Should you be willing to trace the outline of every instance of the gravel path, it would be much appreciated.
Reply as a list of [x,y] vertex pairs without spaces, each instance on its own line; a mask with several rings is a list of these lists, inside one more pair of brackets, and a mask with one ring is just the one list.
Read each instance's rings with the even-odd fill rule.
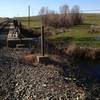
[[0,60],[0,100],[84,100],[85,96],[85,92],[82,88],[75,85],[74,83],[70,82],[65,82],[64,80],[64,76],[61,75],[61,68],[57,66],[51,65],[45,65],[36,63],[32,64],[27,62],[24,62],[24,60],[20,59],[17,52],[11,49],[7,50],[8,49],[2,49],[0,55],[1,53]]

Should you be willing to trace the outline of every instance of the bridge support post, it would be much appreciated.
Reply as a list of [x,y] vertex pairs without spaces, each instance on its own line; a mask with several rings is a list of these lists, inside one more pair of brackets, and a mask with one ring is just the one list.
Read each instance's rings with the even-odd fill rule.
[[46,56],[45,54],[44,50],[45,52],[44,47],[44,26],[42,26],[41,29],[41,55],[37,56],[37,62],[40,63],[45,64],[49,64],[50,62],[50,60],[47,54]]
[[44,26],[42,24],[41,29],[41,55],[44,56]]

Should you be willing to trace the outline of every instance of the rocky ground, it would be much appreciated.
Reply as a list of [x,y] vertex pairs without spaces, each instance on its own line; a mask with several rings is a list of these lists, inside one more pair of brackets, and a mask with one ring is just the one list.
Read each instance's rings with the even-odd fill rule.
[[[80,84],[80,86],[78,85],[73,81],[69,78],[64,76],[63,72],[64,72],[62,67],[58,64],[53,64],[47,65],[36,63],[32,63],[28,62],[21,58],[20,59],[20,55],[22,52],[11,49],[7,50],[8,49],[2,49],[0,53],[0,100],[85,100],[87,95],[85,90]],[[90,100],[92,99],[88,99],[86,100]],[[95,98],[94,100],[96,100]]]

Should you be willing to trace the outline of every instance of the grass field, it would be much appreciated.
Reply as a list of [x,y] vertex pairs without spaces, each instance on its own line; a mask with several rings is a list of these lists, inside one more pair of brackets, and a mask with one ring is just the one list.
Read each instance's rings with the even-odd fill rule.
[[[88,33],[90,25],[92,24],[96,24],[100,25],[100,14],[83,14],[83,18],[84,24],[82,25],[78,25],[65,30],[65,32],[59,32],[56,34],[54,34],[49,37],[47,37],[51,40],[60,40],[69,41],[71,43],[75,43],[80,45],[84,45],[95,46],[93,47],[98,46],[100,46],[100,32],[90,33],[89,31]],[[30,25],[32,28],[35,27],[41,26],[41,20],[39,16],[34,16],[36,17],[31,17],[31,21]],[[28,18],[26,17],[21,17],[17,19],[21,21],[23,25],[27,26],[28,24],[28,20],[27,22]]]
[[[32,16],[34,17],[30,17],[30,25],[32,28],[35,27],[41,26],[41,20],[39,16]],[[22,24],[26,26],[27,28],[28,26],[28,18],[26,17],[18,17],[17,19],[22,22]]]
[[0,21],[1,23],[4,19],[5,18],[1,18],[0,16]]

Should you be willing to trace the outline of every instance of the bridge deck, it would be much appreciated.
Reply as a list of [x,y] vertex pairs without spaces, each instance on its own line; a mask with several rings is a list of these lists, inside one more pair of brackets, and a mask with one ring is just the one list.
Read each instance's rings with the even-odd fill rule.
[[37,38],[25,38],[25,37],[20,39],[18,36],[18,34],[19,33],[15,32],[15,28],[13,23],[10,23],[10,27],[7,39],[9,41],[21,41],[19,40],[26,41],[32,41],[36,39]]
[[39,40],[39,38],[29,38],[25,37],[23,38],[19,38],[18,36],[20,33],[19,34],[20,30],[17,32],[15,28],[13,23],[11,21],[10,26],[7,38],[7,46],[10,47],[17,47],[20,43],[22,46],[22,44],[26,46],[24,47],[32,47],[32,46],[34,42]]

